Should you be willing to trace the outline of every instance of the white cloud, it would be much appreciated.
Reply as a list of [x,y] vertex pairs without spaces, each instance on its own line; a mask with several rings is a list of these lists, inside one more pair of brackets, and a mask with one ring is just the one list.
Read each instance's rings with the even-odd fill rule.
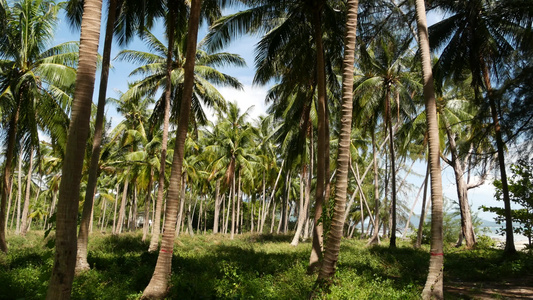
[[[218,89],[219,91],[228,102],[236,102],[242,112],[253,106],[249,112],[250,117],[249,121],[256,119],[260,116],[266,115],[267,106],[265,104],[265,98],[268,91],[267,87],[256,86],[248,85],[244,85],[244,90],[237,90],[232,88],[226,87],[222,87]],[[206,113],[209,119],[213,121],[216,117],[215,118],[214,112],[207,112],[210,110],[207,110]]]

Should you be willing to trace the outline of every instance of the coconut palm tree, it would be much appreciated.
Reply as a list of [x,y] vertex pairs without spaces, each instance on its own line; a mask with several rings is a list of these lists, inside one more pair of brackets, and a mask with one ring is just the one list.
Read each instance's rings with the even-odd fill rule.
[[69,101],[68,90],[72,87],[77,58],[77,45],[73,43],[66,43],[51,48],[47,48],[52,39],[53,31],[57,22],[57,13],[61,6],[47,1],[20,1],[9,7],[6,2],[0,3],[5,16],[2,34],[4,41],[0,46],[0,110],[3,116],[2,130],[7,132],[5,166],[3,170],[0,222],[2,226],[0,230],[0,247],[1,251],[7,251],[5,240],[5,205],[9,192],[12,170],[13,154],[18,141],[25,140],[29,143],[24,146],[28,150],[32,144],[38,148],[38,128],[49,134],[53,141],[64,145],[66,134],[65,130],[68,118],[66,113]]
[[69,299],[73,281],[76,258],[76,235],[80,185],[85,151],[88,135],[97,59],[100,30],[102,0],[87,0],[84,4],[84,12],[81,25],[80,48],[80,55],[73,102],[72,107],[71,121],[69,127],[64,162],[62,170],[62,179],[59,192],[57,215],[56,246],[53,269],[47,294],[47,299]]
[[437,110],[431,62],[428,31],[427,26],[426,12],[424,0],[416,0],[416,10],[418,41],[422,65],[423,85],[423,92],[426,105],[426,111],[428,138],[429,156],[429,166],[431,178],[431,195],[432,207],[431,230],[431,251],[429,270],[427,280],[422,295],[423,299],[443,299],[443,224],[443,211],[442,182],[439,153],[440,152],[438,124],[437,121]]
[[[370,47],[362,46],[361,53],[360,71],[364,74],[357,79],[355,91],[361,99],[358,103],[361,116],[369,116],[372,112],[382,114],[386,130],[389,135],[390,164],[391,172],[392,220],[390,243],[391,248],[396,246],[396,212],[397,202],[396,169],[395,132],[392,123],[394,114],[398,125],[402,122],[401,117],[408,117],[414,113],[415,109],[410,94],[417,86],[416,76],[409,68],[411,50],[409,49],[410,39],[398,40],[386,32],[382,32],[382,36],[374,40]],[[376,117],[370,116],[367,120],[376,120]]]
[[[431,26],[430,31],[432,47],[443,50],[436,68],[444,77],[451,77],[457,81],[464,80],[464,70],[468,70],[472,76],[472,86],[482,89],[485,93],[485,98],[490,108],[490,112],[498,156],[506,221],[506,238],[505,253],[516,253],[513,236],[510,202],[505,165],[505,150],[500,122],[502,115],[492,86],[494,78],[501,78],[512,65],[507,60],[521,44],[523,36],[531,25],[533,5],[530,1],[512,0],[508,1],[490,0],[475,0],[473,1],[434,1],[434,5],[446,13],[449,17]],[[477,99],[481,98],[478,92]]]
[[148,285],[144,290],[142,298],[148,299],[155,298],[163,298],[167,292],[167,288],[170,276],[173,248],[180,191],[182,187],[182,170],[184,155],[185,140],[187,135],[192,99],[194,80],[194,70],[198,30],[199,26],[202,0],[192,0],[188,26],[188,33],[186,47],[186,58],[184,68],[184,81],[178,128],[169,183],[165,221],[165,229],[157,262],[154,273]]
[[355,47],[357,26],[358,0],[351,0],[347,2],[347,11],[345,45],[343,68],[343,97],[341,123],[341,130],[339,146],[335,200],[335,208],[332,221],[325,248],[324,261],[321,266],[317,281],[323,281],[333,277],[340,250],[340,242],[343,234],[344,222],[344,212],[346,205],[346,198],[348,183],[348,169],[350,158],[350,148],[353,106],[353,91],[355,51]]

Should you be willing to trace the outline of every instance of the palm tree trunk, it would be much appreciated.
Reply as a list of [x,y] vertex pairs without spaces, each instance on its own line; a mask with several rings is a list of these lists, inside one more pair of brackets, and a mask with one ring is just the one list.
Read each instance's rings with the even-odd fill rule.
[[8,191],[9,196],[8,197],[8,203],[6,212],[6,215],[3,222],[4,222],[4,232],[7,231],[7,228],[9,213],[11,209],[12,200],[13,182],[12,178],[8,181],[10,181],[10,183]]
[[165,225],[165,229],[157,262],[154,273],[150,282],[144,291],[142,298],[163,298],[167,292],[168,282],[170,278],[174,237],[177,211],[179,203],[179,193],[181,189],[181,179],[186,137],[188,129],[189,117],[191,108],[192,92],[194,76],[194,71],[197,41],[201,7],[202,0],[192,0],[189,19],[187,40],[186,59],[184,69],[184,76],[183,93],[173,159],[167,199],[167,204]]
[[375,244],[379,244],[379,229],[380,225],[379,222],[380,216],[379,211],[380,213],[379,198],[379,175],[378,164],[376,144],[375,136],[375,132],[372,128],[371,136],[372,140],[373,158],[373,162],[374,184],[374,202],[375,204],[374,211],[375,209],[374,227],[372,236],[368,242],[368,245]]
[[87,252],[89,220],[92,212],[95,190],[98,178],[98,170],[100,154],[102,139],[105,107],[106,95],[109,72],[111,50],[116,12],[117,0],[110,0],[109,5],[106,28],[102,66],[96,117],[91,157],[88,173],[88,178],[85,197],[77,242],[78,243],[76,269],[76,273],[91,268],[87,262]]
[[[447,160],[444,161],[448,162],[454,171],[457,192],[459,203],[461,222],[461,237],[464,237],[468,249],[471,249],[475,244],[475,234],[473,229],[469,203],[468,202],[468,189],[464,178],[465,172],[463,171],[461,163],[458,156],[455,140],[455,134],[451,131],[451,127],[445,119],[445,128],[449,142],[450,150],[452,157],[451,161]],[[460,238],[456,246],[460,246],[462,243],[462,238]]]
[[152,190],[154,171],[151,165],[150,168],[150,175],[147,190],[146,189],[145,206],[144,218],[143,227],[143,234],[142,241],[144,242],[146,239],[147,235],[149,231],[149,226],[150,208],[150,204],[151,200]]
[[292,241],[291,242],[291,246],[297,246],[299,242],[300,237],[304,228],[304,224],[307,217],[307,209],[308,203],[306,202],[305,191],[306,188],[305,183],[307,180],[306,175],[307,169],[307,165],[303,162],[301,167],[300,182],[300,204],[298,216],[298,221],[296,230]]
[[344,212],[346,207],[346,203],[350,157],[350,143],[352,119],[353,107],[353,81],[357,22],[358,4],[358,0],[349,0],[347,3],[348,7],[347,18],[343,67],[343,93],[342,110],[337,167],[335,201],[335,206],[331,225],[326,244],[324,255],[324,260],[321,266],[317,282],[321,283],[333,277],[340,250],[340,242],[343,234],[344,222]]
[[166,159],[167,151],[170,111],[171,83],[172,66],[174,42],[174,27],[175,13],[169,2],[169,19],[167,25],[168,47],[166,66],[166,78],[167,84],[165,87],[164,99],[165,103],[161,149],[159,176],[155,216],[150,244],[148,251],[153,253],[157,250],[159,241],[161,221],[161,214],[165,182],[165,177]]
[[396,173],[394,143],[394,134],[392,124],[392,114],[390,106],[390,90],[391,89],[387,88],[386,97],[386,111],[387,125],[389,133],[389,139],[390,145],[389,147],[391,159],[391,166],[390,164],[391,172],[391,192],[392,204],[391,213],[392,215],[390,237],[390,247],[395,249],[396,245],[396,227],[397,223],[396,219],[397,215],[396,213],[397,207],[396,182]]
[[313,21],[314,33],[317,55],[317,84],[318,98],[317,102],[318,124],[317,159],[317,177],[316,190],[315,211],[312,248],[308,268],[308,273],[313,273],[319,267],[319,263],[322,256],[323,244],[323,225],[320,221],[322,216],[324,199],[326,178],[327,174],[326,157],[330,155],[326,151],[327,140],[329,137],[326,131],[326,112],[327,108],[326,89],[325,62],[322,38],[321,19],[322,7],[320,3],[316,5],[320,5],[314,9]]
[[180,202],[180,207],[178,215],[177,222],[176,237],[179,236],[182,226],[184,218],[183,215],[184,206],[186,201],[186,195],[185,190],[186,184],[184,178],[183,179],[182,185],[183,187],[181,191]]
[[112,234],[116,234],[116,221],[117,209],[119,194],[119,184],[116,185],[116,189],[114,205],[113,221]]
[[429,271],[426,283],[422,295],[423,299],[443,299],[443,207],[442,184],[440,163],[439,130],[437,120],[437,113],[432,70],[427,26],[425,5],[424,0],[416,0],[416,13],[419,41],[420,54],[422,62],[423,88],[424,96],[426,104],[426,110],[429,146],[429,158],[431,182],[432,215],[431,230],[431,251]]
[[127,202],[127,194],[129,183],[129,178],[126,178],[123,189],[122,195],[121,206],[120,204],[119,215],[115,234],[120,234],[122,231],[124,221],[125,217],[125,210]]
[[[423,200],[421,209],[421,213],[417,233],[417,239],[415,244],[415,248],[418,249],[421,247],[423,235],[423,228],[428,210],[429,210],[430,201],[427,201],[427,193],[428,181],[425,181],[424,186],[423,196]],[[428,171],[429,169],[429,161],[428,163]]]
[[16,234],[19,235],[21,230],[21,213],[22,193],[22,166],[23,160],[22,158],[23,154],[23,150],[21,147],[20,154],[20,155],[18,167],[18,176],[17,201],[17,205],[16,226]]
[[84,10],[81,27],[79,59],[71,118],[68,134],[64,162],[62,170],[62,179],[59,190],[56,227],[56,246],[54,264],[46,299],[69,299],[73,281],[76,258],[77,243],[76,234],[80,184],[86,145],[89,129],[89,124],[97,61],[102,1],[98,0],[85,0],[84,5]]
[[495,134],[500,172],[504,205],[505,221],[505,226],[506,240],[504,252],[507,254],[512,254],[516,253],[516,249],[514,243],[513,229],[511,211],[511,207],[508,183],[505,165],[505,154],[504,150],[505,146],[502,137],[499,114],[494,97],[490,80],[490,76],[487,64],[482,60],[482,70],[491,112]]
[[236,224],[235,217],[235,208],[236,210],[235,203],[236,199],[235,194],[235,176],[233,173],[231,180],[231,184],[232,184],[231,188],[230,197],[232,204],[231,211],[232,209],[231,226],[230,239],[234,239],[235,227],[235,222]]
[[[10,195],[9,187],[11,186],[12,176],[12,165],[14,153],[16,138],[16,129],[18,122],[20,110],[20,106],[17,106],[13,119],[10,121],[7,138],[8,144],[7,142],[4,171],[3,173],[2,192],[0,204],[0,250],[5,253],[8,251],[6,239],[6,219],[7,217],[6,204],[9,193]],[[21,187],[19,183],[18,189],[20,190]]]
[[216,179],[215,201],[214,221],[213,228],[213,234],[217,234],[219,229],[220,207],[220,179]]
[[23,236],[25,236],[28,229],[28,222],[29,206],[30,202],[32,178],[33,162],[33,147],[32,145],[30,152],[30,158],[27,175],[26,188],[25,200],[23,210],[22,212],[20,234]]

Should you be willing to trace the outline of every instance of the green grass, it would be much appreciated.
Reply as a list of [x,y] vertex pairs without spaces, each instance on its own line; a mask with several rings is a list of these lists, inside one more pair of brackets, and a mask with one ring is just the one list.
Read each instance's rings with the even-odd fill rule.
[[[169,299],[306,299],[314,284],[316,276],[305,275],[311,244],[302,242],[297,248],[289,245],[292,236],[258,235],[247,234],[232,241],[225,237],[211,235],[191,237],[185,236],[176,240],[174,252]],[[425,281],[429,258],[428,249],[416,250],[402,242],[396,250],[385,246],[365,247],[364,241],[343,240],[337,274],[329,294],[324,293],[319,296],[325,299],[418,299]],[[75,279],[72,294],[73,299],[138,299],[151,277],[157,258],[157,253],[147,253],[148,242],[142,242],[140,234],[127,233],[120,236],[97,234],[90,237],[88,261],[92,268]],[[26,238],[8,235],[9,251],[8,255],[0,254],[0,299],[42,299],[45,295],[53,261],[53,250],[47,247],[42,232],[30,232]],[[528,273],[533,266],[531,255],[521,254],[511,259],[504,258],[500,250],[486,248],[477,250],[447,249],[445,259],[445,280],[480,281],[496,280],[505,277],[518,277]]]

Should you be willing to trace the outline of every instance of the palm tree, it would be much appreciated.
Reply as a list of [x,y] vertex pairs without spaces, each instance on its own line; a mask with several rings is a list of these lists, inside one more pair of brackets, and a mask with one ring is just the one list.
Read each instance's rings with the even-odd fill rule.
[[5,165],[3,172],[0,220],[0,250],[7,251],[7,247],[5,243],[5,205],[7,201],[11,179],[13,156],[17,141],[25,140],[29,143],[24,146],[28,150],[31,144],[38,147],[38,128],[49,134],[53,140],[60,144],[64,143],[66,134],[65,130],[68,118],[65,112],[69,103],[68,90],[72,87],[77,57],[77,45],[72,43],[66,43],[47,49],[57,20],[57,12],[61,7],[47,1],[20,1],[10,7],[4,2],[0,3],[1,9],[6,15],[2,33],[4,41],[0,46],[0,96],[2,100],[0,106],[3,116],[2,129],[7,131],[7,139]]
[[[150,53],[132,50],[123,50],[117,55],[118,59],[141,63],[146,64],[132,71],[131,75],[142,74],[148,76],[134,83],[132,88],[126,93],[132,95],[150,95],[155,93],[160,86],[165,87],[165,93],[161,102],[157,104],[154,119],[159,119],[163,108],[163,139],[162,144],[166,154],[165,135],[168,140],[168,122],[170,118],[171,106],[175,116],[179,101],[177,101],[171,105],[166,99],[172,95],[180,101],[179,93],[183,88],[183,76],[185,61],[185,34],[178,35],[173,46],[168,48],[153,35],[149,32],[145,32],[143,37],[149,46]],[[220,53],[210,54],[198,49],[195,59],[195,81],[192,106],[195,114],[196,123],[204,124],[206,120],[200,101],[212,108],[225,109],[225,103],[222,96],[211,83],[230,86],[242,90],[242,85],[234,78],[215,69],[217,67],[228,65],[239,66],[244,66],[245,62],[240,56],[227,53]],[[156,205],[156,215],[149,251],[156,251],[159,239],[159,227],[162,204],[164,181],[164,173],[160,172],[158,194]],[[160,168],[164,168],[163,155]],[[170,54],[170,63],[166,60]],[[165,69],[169,66],[169,70]],[[167,82],[171,82],[170,86]]]
[[157,262],[154,273],[148,285],[144,290],[142,298],[147,299],[155,298],[160,299],[164,297],[167,292],[168,282],[170,278],[172,257],[173,250],[176,224],[176,220],[179,203],[179,197],[182,186],[182,170],[184,155],[185,140],[187,135],[192,96],[193,92],[195,59],[202,0],[192,0],[188,26],[188,33],[186,47],[186,58],[184,68],[184,82],[178,129],[175,146],[167,199],[167,206],[165,220],[165,229]]
[[89,125],[96,68],[98,43],[99,42],[102,0],[87,0],[84,5],[84,12],[81,25],[80,52],[71,118],[68,134],[64,162],[62,170],[62,179],[59,192],[56,227],[56,248],[53,269],[47,294],[47,299],[69,299],[73,281],[76,258],[76,241],[77,217],[81,176],[87,139],[89,131]]
[[333,277],[340,250],[340,242],[343,234],[344,222],[344,212],[346,204],[346,199],[348,183],[348,169],[350,158],[351,131],[353,108],[353,92],[355,48],[357,24],[358,0],[349,0],[347,4],[346,32],[343,68],[343,97],[341,123],[341,129],[337,162],[337,175],[335,199],[335,208],[331,225],[325,248],[324,260],[321,266],[317,281],[323,281]]
[[443,50],[436,68],[445,76],[449,76],[458,81],[464,80],[464,69],[468,70],[472,76],[472,87],[484,89],[490,109],[499,162],[506,222],[506,238],[505,253],[516,253],[513,236],[510,202],[505,165],[505,146],[503,141],[500,122],[502,114],[492,87],[492,77],[499,78],[511,65],[506,60],[515,50],[520,45],[522,36],[528,29],[531,23],[533,4],[529,1],[512,0],[508,1],[486,0],[475,0],[473,1],[435,1],[434,5],[448,14],[448,18],[434,25],[430,29],[431,42],[434,48]]
[[[382,110],[384,124],[389,136],[390,165],[391,171],[392,221],[390,243],[391,248],[396,246],[396,217],[397,199],[396,176],[396,158],[394,130],[392,125],[393,109],[391,102],[395,104],[398,126],[400,121],[400,111],[403,117],[411,115],[414,110],[410,94],[412,89],[417,87],[416,77],[408,69],[410,49],[409,50],[410,39],[398,41],[387,32],[383,32],[381,37],[375,39],[372,44],[375,47],[362,47],[360,68],[364,75],[357,81],[355,91],[361,99],[358,104],[363,119],[370,114],[375,114]],[[371,122],[376,120],[378,116],[372,116],[365,118]]]
[[423,92],[426,105],[426,113],[428,133],[429,159],[429,164],[431,179],[431,198],[432,202],[430,266],[426,283],[422,295],[423,299],[443,299],[443,208],[442,183],[439,152],[440,153],[438,124],[437,121],[437,111],[431,62],[428,31],[427,27],[426,12],[424,0],[416,0],[416,12],[418,35],[418,40],[422,65],[423,85]]

